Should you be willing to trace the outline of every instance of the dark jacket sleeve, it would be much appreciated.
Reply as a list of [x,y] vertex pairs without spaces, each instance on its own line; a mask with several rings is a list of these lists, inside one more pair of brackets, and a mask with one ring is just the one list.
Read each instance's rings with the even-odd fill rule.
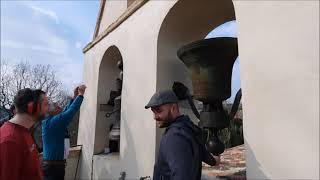
[[202,161],[211,166],[217,165],[216,164],[216,162],[213,156],[208,152],[204,146],[201,147],[202,153],[202,159],[203,157]]
[[72,103],[66,110],[61,113],[57,115],[56,115],[50,119],[50,124],[53,126],[62,127],[60,126],[67,127],[70,122],[74,116],[78,111],[79,110],[83,100],[83,96],[77,96],[75,100]]
[[171,171],[171,180],[186,180],[191,178],[189,177],[192,177],[194,169],[194,165],[195,163],[193,159],[192,148],[190,144],[186,138],[181,135],[177,133],[176,133],[167,138],[166,143],[165,141],[164,147],[166,147],[165,154],[165,158]]

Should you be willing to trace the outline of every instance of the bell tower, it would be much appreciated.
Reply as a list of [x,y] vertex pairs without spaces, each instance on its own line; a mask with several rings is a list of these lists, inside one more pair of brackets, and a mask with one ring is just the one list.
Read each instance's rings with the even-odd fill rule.
[[97,21],[93,38],[94,39],[101,34],[110,26],[119,19],[122,14],[124,14],[127,9],[132,5],[141,0],[100,0],[100,4],[98,16],[97,17]]

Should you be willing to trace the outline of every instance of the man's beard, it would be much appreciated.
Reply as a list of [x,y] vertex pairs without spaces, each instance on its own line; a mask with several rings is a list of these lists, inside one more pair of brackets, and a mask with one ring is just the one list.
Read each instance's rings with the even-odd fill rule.
[[161,123],[159,127],[160,128],[165,128],[169,126],[170,126],[174,119],[173,120],[173,116],[169,110],[167,117],[164,121],[161,121]]
[[166,128],[167,127],[172,123],[167,121],[166,122],[162,122],[159,127],[160,128]]

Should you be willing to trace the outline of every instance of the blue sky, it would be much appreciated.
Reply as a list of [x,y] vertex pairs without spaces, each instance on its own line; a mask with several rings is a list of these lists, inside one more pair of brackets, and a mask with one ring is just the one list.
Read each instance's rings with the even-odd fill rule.
[[[58,1],[5,1],[1,0],[1,59],[7,61],[11,64],[23,60],[27,60],[32,64],[51,64],[54,68],[60,78],[69,90],[82,81],[83,61],[83,56],[82,49],[86,44],[92,40],[94,30],[100,1],[96,0]],[[235,21],[231,21],[220,26],[209,33],[207,37],[237,37],[237,29]],[[233,69],[232,88],[232,92],[233,96],[240,87],[239,58],[237,60]]]
[[1,59],[7,61],[11,64],[18,62],[22,59],[27,60],[32,64],[52,64],[57,73],[68,89],[82,81],[83,59],[82,48],[92,39],[99,6],[99,1],[35,1],[1,1]]

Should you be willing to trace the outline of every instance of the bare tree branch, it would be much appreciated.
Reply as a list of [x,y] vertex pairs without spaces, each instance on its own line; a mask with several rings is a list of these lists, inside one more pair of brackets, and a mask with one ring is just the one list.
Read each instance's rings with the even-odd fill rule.
[[13,65],[9,65],[4,59],[0,63],[0,107],[7,108],[12,104],[13,98],[17,91],[21,89],[26,88],[41,89],[46,92],[48,97],[59,104],[62,105],[66,104],[68,99],[68,95],[67,91],[63,87],[62,82],[57,78],[56,73],[51,65],[44,65],[40,64],[34,65],[30,65],[28,61],[21,61],[18,63]]

